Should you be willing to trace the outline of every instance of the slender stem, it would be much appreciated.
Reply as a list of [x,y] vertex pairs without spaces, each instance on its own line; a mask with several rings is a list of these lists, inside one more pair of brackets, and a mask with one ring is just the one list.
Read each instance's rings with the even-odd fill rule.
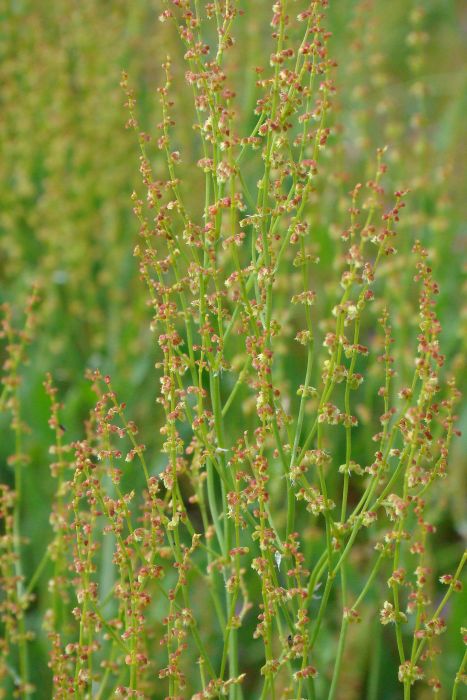
[[341,586],[342,612],[342,619],[340,632],[336,656],[334,664],[333,676],[329,693],[328,700],[334,700],[338,689],[338,685],[342,664],[345,646],[349,620],[345,612],[347,596],[346,585],[346,568],[344,565],[340,570]]
[[368,676],[368,683],[366,696],[366,700],[378,700],[379,696],[379,678],[382,650],[382,627],[377,616],[376,615],[372,628],[372,633],[370,639],[370,666]]
[[452,691],[451,700],[457,700],[457,693],[460,683],[463,682],[462,676],[464,675],[467,664],[467,649],[464,654],[463,658],[458,671],[455,678]]

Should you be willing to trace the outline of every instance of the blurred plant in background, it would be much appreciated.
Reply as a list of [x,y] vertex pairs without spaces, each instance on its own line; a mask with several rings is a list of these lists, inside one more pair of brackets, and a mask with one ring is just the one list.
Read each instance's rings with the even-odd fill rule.
[[[4,697],[190,697],[333,698],[460,697],[463,593],[459,579],[465,533],[463,438],[450,442],[455,430],[466,426],[465,410],[454,424],[466,339],[462,291],[463,162],[460,145],[466,92],[459,27],[467,19],[455,2],[304,2],[146,2],[33,2],[15,0],[0,10],[1,139],[0,276],[4,306],[1,477],[2,688]],[[119,84],[124,69],[125,109]]]

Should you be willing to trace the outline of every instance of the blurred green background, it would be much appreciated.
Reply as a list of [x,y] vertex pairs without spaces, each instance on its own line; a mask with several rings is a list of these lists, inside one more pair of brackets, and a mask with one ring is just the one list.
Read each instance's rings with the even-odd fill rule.
[[[125,129],[127,115],[119,79],[124,68],[137,95],[140,126],[151,134],[160,118],[156,89],[163,80],[160,65],[169,52],[174,65],[175,138],[190,177],[197,155],[190,96],[184,85],[183,52],[173,29],[157,20],[162,3],[148,0],[4,0],[0,9],[0,300],[12,303],[20,324],[22,308],[32,283],[39,283],[41,299],[38,328],[23,375],[23,416],[30,429],[27,448],[32,459],[28,468],[22,514],[23,532],[29,539],[25,564],[27,576],[35,570],[50,536],[49,513],[53,485],[49,473],[49,404],[42,385],[46,371],[51,371],[65,405],[63,417],[69,441],[80,438],[93,398],[83,372],[90,366],[110,374],[121,399],[141,429],[154,473],[161,469],[157,372],[154,368],[158,350],[148,329],[150,314],[132,251],[138,239],[138,225],[132,213],[131,192],[141,190],[138,168],[138,149],[133,132]],[[335,260],[338,235],[346,220],[347,194],[355,183],[373,176],[376,148],[388,144],[389,190],[407,186],[411,191],[401,227],[403,253],[419,238],[430,248],[435,277],[442,287],[437,310],[443,324],[442,343],[450,364],[461,382],[466,333],[463,288],[465,155],[462,151],[467,98],[462,31],[467,25],[466,6],[454,0],[373,0],[330,3],[327,25],[332,32],[331,51],[337,62],[334,132],[324,166],[327,178],[315,220],[323,286]],[[270,1],[241,2],[247,15],[237,23],[237,43],[245,48],[231,65],[246,134],[250,129],[255,95],[253,66],[268,63]],[[445,572],[456,565],[460,541],[467,533],[462,480],[465,436],[454,443],[450,473],[438,504],[441,519],[432,554],[435,569]],[[410,302],[412,272],[402,255],[400,267],[387,282],[386,296],[391,302],[400,361],[410,358],[416,332],[414,304]],[[47,600],[45,578],[28,616],[28,625],[35,630],[33,679],[40,689],[37,698],[50,697],[46,639],[40,627]],[[342,699],[361,698],[373,631],[359,628],[349,639],[352,663],[345,667]],[[447,666],[440,671],[451,678],[459,663],[462,602],[459,597],[450,613]],[[13,447],[7,417],[1,417],[0,480],[12,484],[12,476],[5,462]],[[294,387],[304,379],[299,348],[284,366],[285,381]],[[398,682],[388,675],[378,697],[387,700],[400,697]],[[370,384],[364,402],[369,412],[374,398]],[[159,153],[153,150],[154,168],[164,172]],[[459,426],[467,429],[467,413],[464,407]],[[393,640],[381,653],[394,655]],[[192,187],[193,209],[201,206]],[[231,418],[235,424],[244,420],[240,412]]]

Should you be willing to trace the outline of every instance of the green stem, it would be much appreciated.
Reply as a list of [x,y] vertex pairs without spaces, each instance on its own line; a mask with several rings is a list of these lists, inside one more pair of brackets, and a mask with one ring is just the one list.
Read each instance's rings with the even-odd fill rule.
[[346,588],[346,574],[345,567],[342,567],[341,572],[341,590],[343,613],[340,633],[333,674],[328,700],[334,700],[338,687],[339,678],[341,670],[345,646],[349,620],[345,613],[347,593]]
[[462,681],[461,679],[464,673],[467,662],[467,649],[464,654],[463,658],[458,671],[455,678],[453,685],[451,700],[457,700],[457,692],[459,685]]
[[370,664],[366,700],[378,700],[379,680],[379,675],[381,659],[382,645],[382,631],[379,619],[376,617],[374,622],[372,636],[371,634]]

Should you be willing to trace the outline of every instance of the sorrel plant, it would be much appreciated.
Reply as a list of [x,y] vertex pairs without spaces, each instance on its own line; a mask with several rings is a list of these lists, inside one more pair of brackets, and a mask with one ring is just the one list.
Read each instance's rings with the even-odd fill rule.
[[[186,160],[176,136],[177,94],[170,57],[164,63],[165,84],[158,88],[160,119],[155,136],[144,132],[138,122],[138,104],[126,73],[122,80],[129,120],[139,142],[142,184],[131,200],[141,230],[134,251],[145,288],[157,350],[158,406],[148,405],[162,436],[163,463],[156,468],[111,377],[93,368],[87,375],[97,399],[81,440],[68,443],[52,375],[45,379],[55,440],[51,450],[56,493],[49,520],[54,535],[33,578],[25,582],[20,517],[24,465],[20,369],[31,330],[35,297],[28,306],[25,332],[16,330],[7,308],[2,327],[8,351],[1,402],[9,410],[15,440],[13,488],[2,487],[2,681],[21,698],[34,698],[28,657],[31,634],[24,622],[37,580],[48,569],[49,608],[43,624],[48,639],[54,698],[249,698],[384,698],[383,665],[400,681],[400,698],[420,697],[419,687],[456,698],[465,679],[465,657],[446,689],[440,682],[442,642],[453,598],[461,591],[465,552],[454,569],[434,580],[431,562],[441,484],[446,475],[459,395],[440,347],[435,301],[438,291],[425,246],[413,237],[402,260],[411,270],[407,292],[415,301],[418,328],[413,334],[393,322],[400,221],[409,195],[403,186],[390,189],[384,146],[372,156],[374,176],[348,186],[345,218],[325,206],[340,131],[334,116],[336,63],[330,54],[327,0],[272,3],[271,35],[259,34],[261,66],[241,84],[242,48],[235,43],[236,29],[255,12],[255,3],[167,1],[160,31],[177,33],[185,62],[185,90],[191,94],[196,142]],[[370,627],[376,653],[361,672],[356,694],[346,683],[346,673],[363,627]],[[331,240],[332,259],[320,261],[323,238]]]

